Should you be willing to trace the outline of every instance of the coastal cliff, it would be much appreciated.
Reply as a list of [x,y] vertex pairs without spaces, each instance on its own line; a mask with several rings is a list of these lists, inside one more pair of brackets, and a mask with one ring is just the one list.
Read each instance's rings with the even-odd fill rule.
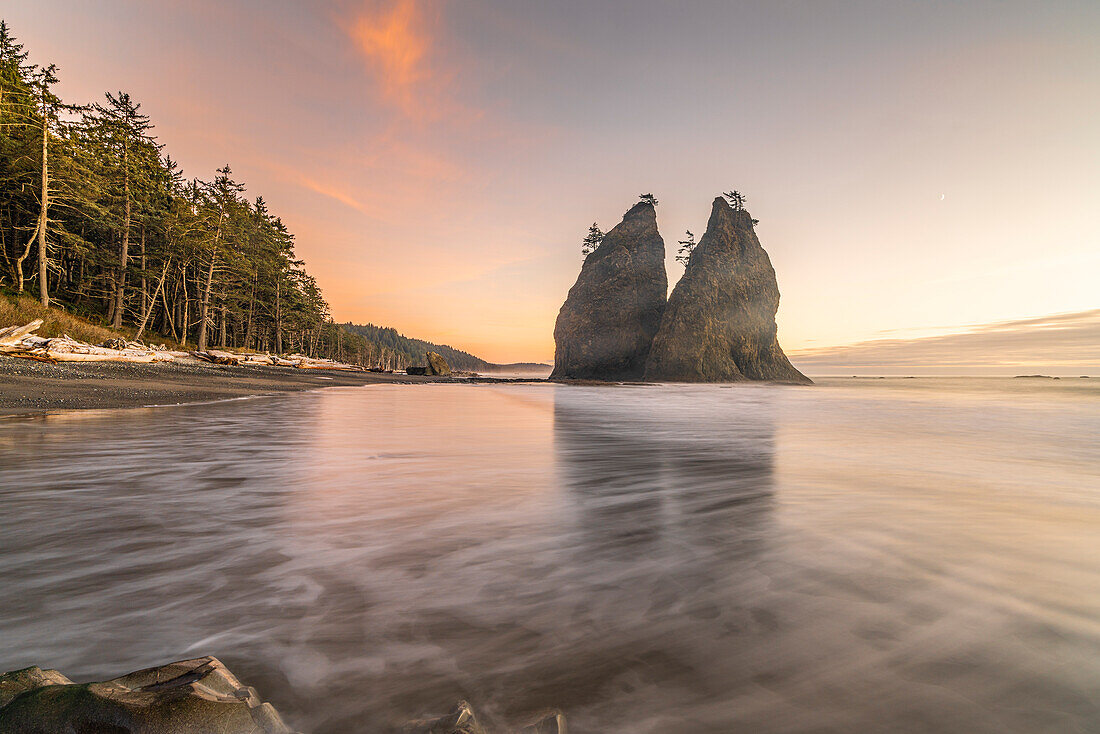
[[780,297],[774,269],[754,230],[752,218],[746,210],[732,208],[723,197],[714,200],[706,232],[692,253],[683,276],[670,296],[646,362],[645,379],[649,381],[702,382],[727,382],[758,380],[803,384],[813,383],[792,365],[778,343],[775,317]]
[[606,234],[597,249],[587,256],[580,273],[557,317],[554,333],[556,348],[554,369],[550,379],[638,380],[643,377],[646,360],[666,302],[667,282],[664,266],[665,244],[658,231],[654,205],[643,201],[630,208],[619,225]]

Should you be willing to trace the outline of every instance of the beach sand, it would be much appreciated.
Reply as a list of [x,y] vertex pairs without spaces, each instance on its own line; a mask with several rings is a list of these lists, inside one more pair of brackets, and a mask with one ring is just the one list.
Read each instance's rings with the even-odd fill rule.
[[98,362],[52,364],[0,356],[0,416],[31,415],[70,409],[95,409],[179,404],[326,387],[377,384],[405,384],[458,381],[463,378],[430,377],[364,372],[352,372],[259,366],[228,366],[188,362],[169,362],[146,364]]

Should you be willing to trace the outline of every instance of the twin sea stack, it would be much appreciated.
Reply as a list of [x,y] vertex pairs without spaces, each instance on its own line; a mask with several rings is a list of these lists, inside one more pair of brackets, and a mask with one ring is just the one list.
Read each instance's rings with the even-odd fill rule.
[[633,207],[587,259],[560,312],[555,329],[556,352],[553,378],[610,381],[640,380],[672,382],[731,382],[754,380],[811,385],[811,381],[791,365],[777,341],[775,316],[780,298],[773,267],[755,233],[751,216],[744,209],[731,207],[722,196],[714,201],[706,232],[690,256],[685,272],[666,304],[667,282],[664,266],[664,243],[657,229],[654,207],[645,201]]
[[577,279],[559,313],[555,327],[555,366],[550,379],[634,381],[643,379],[650,348],[659,327],[667,296],[667,279],[664,266],[665,244],[658,231],[654,205],[641,201],[627,212],[621,223],[606,234],[597,249],[587,256]]

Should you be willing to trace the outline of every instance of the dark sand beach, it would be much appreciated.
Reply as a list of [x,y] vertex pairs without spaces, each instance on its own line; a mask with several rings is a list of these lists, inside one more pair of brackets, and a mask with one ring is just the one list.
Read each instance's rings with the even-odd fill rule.
[[[228,366],[199,363],[172,362],[140,364],[102,362],[48,364],[24,359],[0,357],[0,416],[31,415],[61,410],[136,407],[200,402],[274,393],[291,392],[327,387],[378,384],[404,384],[465,381],[469,378],[417,376],[398,374],[325,370],[306,370],[282,367],[250,366]],[[502,381],[496,378],[475,378],[479,381]]]

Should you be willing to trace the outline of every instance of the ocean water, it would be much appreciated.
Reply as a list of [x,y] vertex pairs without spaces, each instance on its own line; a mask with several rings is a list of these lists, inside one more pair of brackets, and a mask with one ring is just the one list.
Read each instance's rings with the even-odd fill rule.
[[69,414],[0,422],[0,671],[38,664],[87,681],[185,657],[215,654],[304,732],[386,732],[408,718],[443,712],[467,698],[487,723],[507,730],[554,706],[566,712],[571,732],[1022,732],[1100,732],[1100,380],[959,379],[822,380],[816,387],[734,386],[567,387],[548,385],[440,385],[345,388],[203,405]]

